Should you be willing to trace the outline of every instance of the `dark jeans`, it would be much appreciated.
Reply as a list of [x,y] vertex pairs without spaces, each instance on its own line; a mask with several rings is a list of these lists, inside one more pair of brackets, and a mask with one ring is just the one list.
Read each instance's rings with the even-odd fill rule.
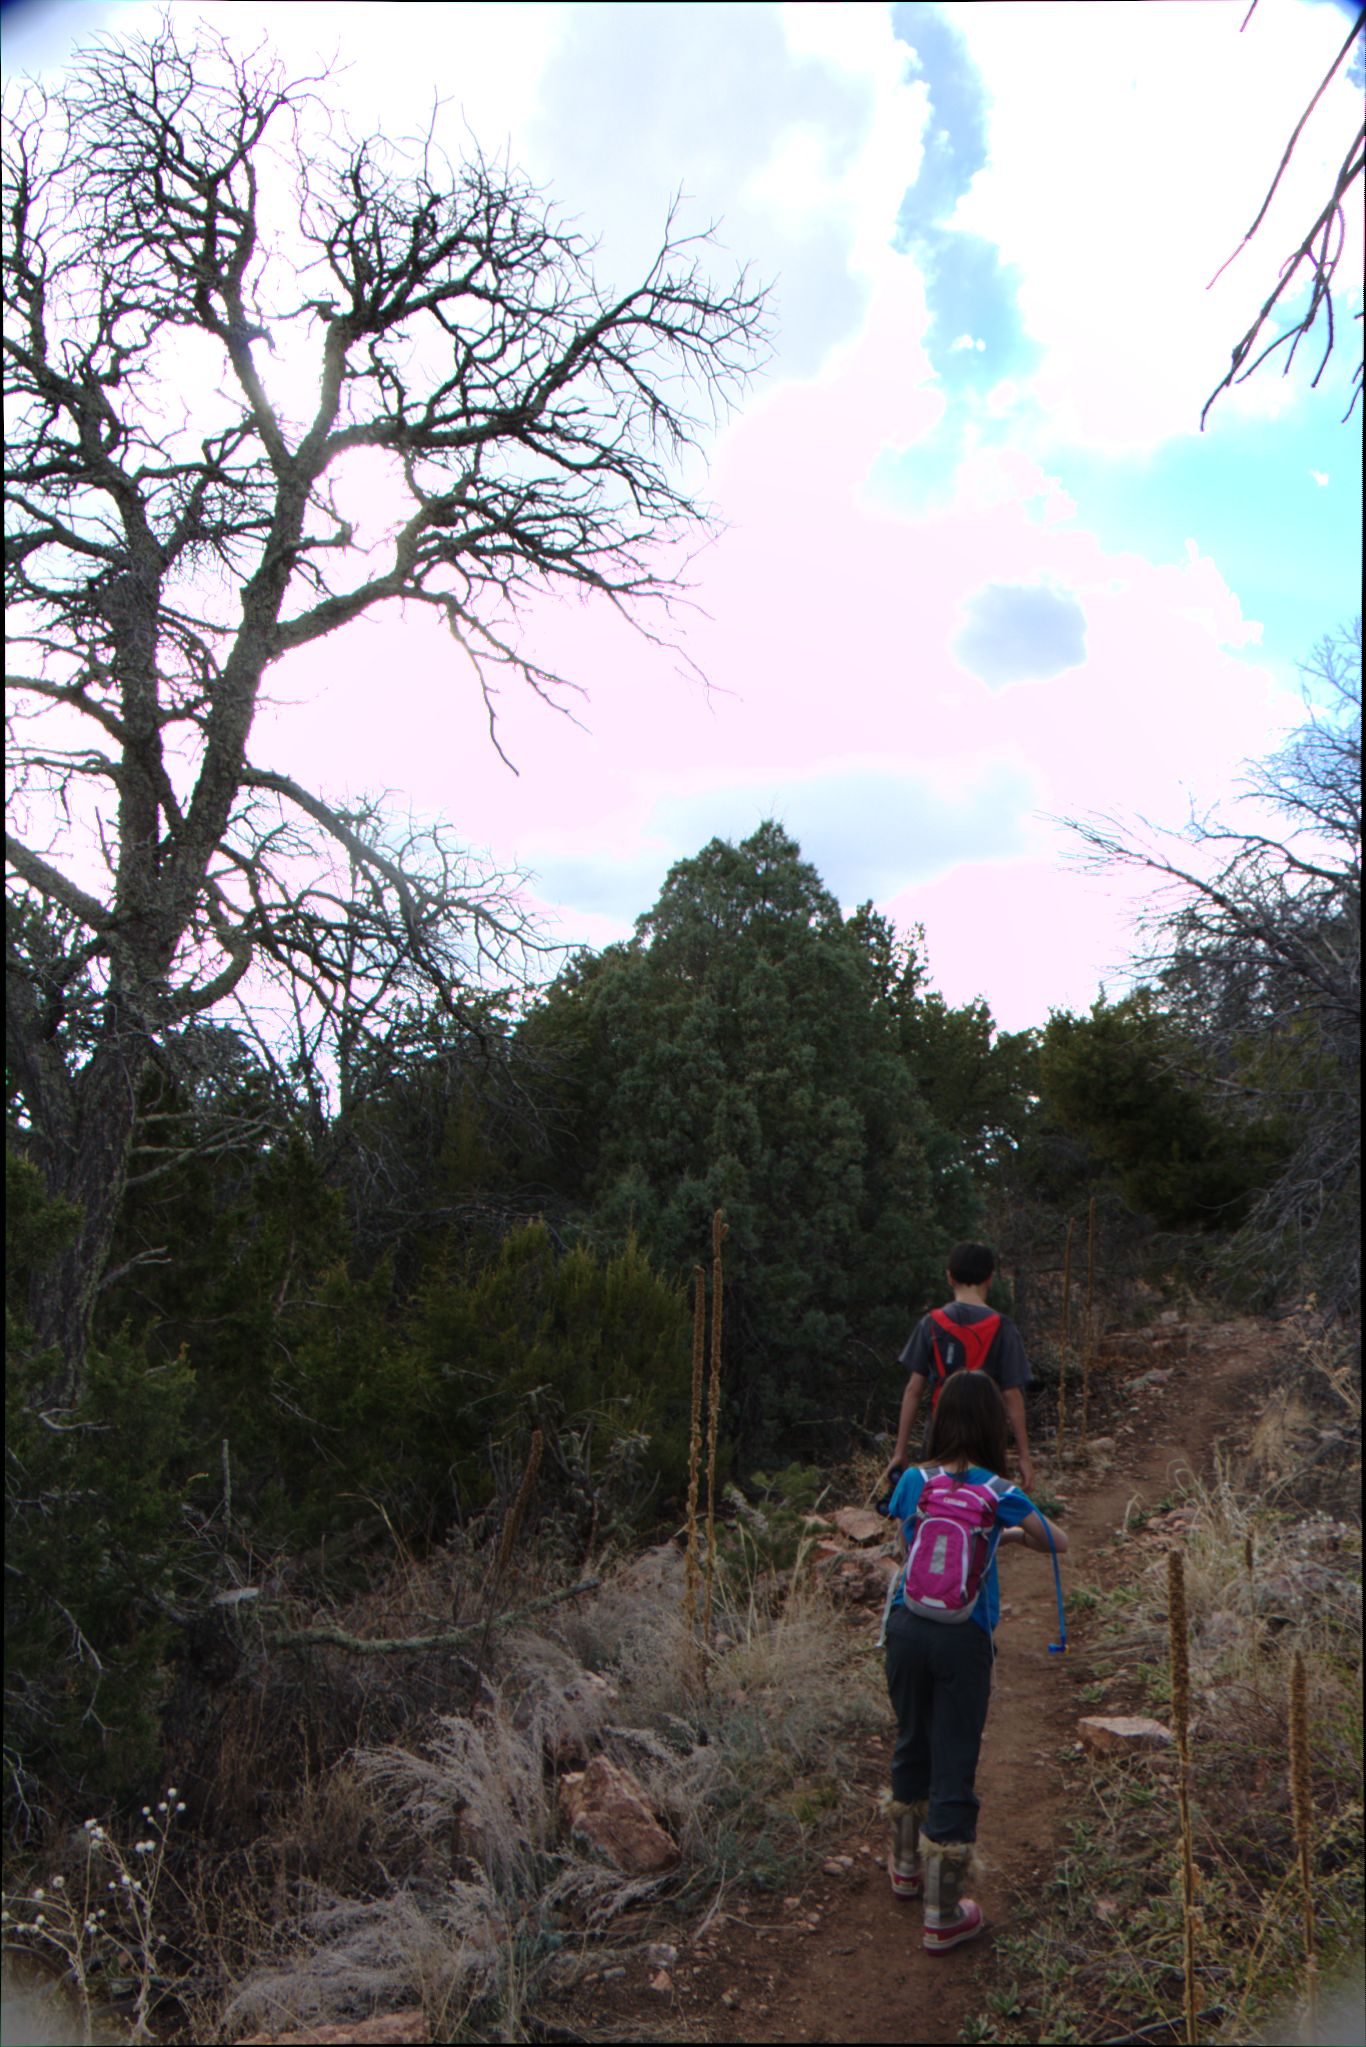
[[923,1832],[938,1842],[969,1842],[975,1839],[978,1806],[974,1780],[989,1703],[993,1649],[988,1635],[974,1620],[953,1624],[926,1619],[898,1606],[888,1616],[885,1651],[888,1688],[899,1725],[891,1770],[892,1798],[908,1803],[929,1798],[929,1812]]

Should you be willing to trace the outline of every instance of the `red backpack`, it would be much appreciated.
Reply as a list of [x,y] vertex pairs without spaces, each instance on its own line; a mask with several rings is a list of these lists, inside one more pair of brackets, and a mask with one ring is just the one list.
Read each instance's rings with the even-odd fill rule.
[[1002,1319],[999,1313],[990,1310],[982,1319],[968,1323],[957,1323],[943,1308],[930,1311],[929,1320],[934,1326],[931,1333],[931,1351],[935,1375],[931,1393],[931,1407],[935,1407],[947,1377],[959,1369],[974,1371],[982,1368],[1000,1329]]

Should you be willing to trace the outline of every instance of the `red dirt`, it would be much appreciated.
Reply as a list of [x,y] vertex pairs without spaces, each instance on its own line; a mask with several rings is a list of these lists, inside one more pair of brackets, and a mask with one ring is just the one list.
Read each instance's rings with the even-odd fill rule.
[[[875,1811],[885,1781],[892,1733],[869,1743],[858,1780],[868,1788],[868,1822],[828,1858],[853,1857],[851,1870],[818,1876],[797,1901],[742,1899],[709,1936],[681,1947],[666,1990],[650,1991],[644,1980],[604,1983],[576,1999],[573,2023],[589,2037],[689,2039],[741,2042],[954,2042],[1000,1976],[992,1942],[1028,1923],[1029,1901],[1051,1877],[1067,1808],[1061,1761],[1086,1710],[1123,1711],[1123,1700],[1088,1708],[1076,1696],[1086,1678],[1089,1616],[1069,1615],[1067,1658],[1049,1656],[1047,1644],[1057,1639],[1057,1614],[1048,1559],[1014,1549],[1001,1555],[1003,1617],[997,1637],[997,1675],[977,1785],[982,1801],[979,1842],[987,1873],[976,1891],[990,1924],[986,1936],[949,1956],[930,1957],[921,1950],[919,1907],[892,1899],[882,1864],[887,1832]],[[1126,1342],[1123,1363],[1112,1367],[1105,1433],[1118,1438],[1101,1476],[1085,1487],[1078,1471],[1049,1483],[1049,1458],[1038,1455],[1040,1490],[1054,1489],[1066,1500],[1071,1552],[1063,1565],[1065,1589],[1117,1575],[1104,1556],[1135,1497],[1151,1507],[1173,1488],[1182,1470],[1207,1470],[1214,1443],[1235,1433],[1242,1399],[1272,1363],[1276,1332],[1264,1323],[1158,1327]],[[1171,1381],[1123,1400],[1122,1382],[1152,1367],[1174,1367]]]

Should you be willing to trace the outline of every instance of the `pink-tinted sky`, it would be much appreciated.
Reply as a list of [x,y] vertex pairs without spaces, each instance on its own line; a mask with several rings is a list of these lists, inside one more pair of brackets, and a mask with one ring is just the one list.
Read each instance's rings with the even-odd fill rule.
[[[1242,759],[1267,750],[1300,713],[1294,664],[1358,605],[1360,470],[1356,433],[1338,426],[1350,364],[1334,363],[1321,391],[1271,372],[1221,401],[1203,438],[1199,410],[1358,118],[1347,82],[1325,97],[1270,221],[1213,293],[1206,283],[1249,225],[1290,129],[1347,31],[1335,5],[1265,0],[1241,36],[1242,7],[1105,5],[466,7],[210,6],[200,9],[244,45],[264,25],[295,63],[333,42],[354,67],[341,90],[354,127],[421,125],[434,83],[486,149],[509,151],[602,241],[601,266],[619,282],[649,261],[671,192],[777,284],[774,362],[712,447],[708,492],[725,528],[692,565],[696,611],[679,615],[680,645],[711,686],[592,606],[549,609],[526,622],[537,651],[584,683],[566,718],[513,688],[499,702],[500,761],[476,689],[429,620],[376,617],[277,669],[253,751],[331,794],[389,789],[398,808],[450,816],[470,843],[525,869],[560,938],[598,943],[627,934],[675,859],[778,815],[846,906],[870,897],[904,926],[924,923],[933,977],[953,1001],[983,994],[1009,1028],[1088,1002],[1128,957],[1133,889],[1079,873],[1053,817],[1100,810],[1181,823],[1190,805],[1230,800]],[[36,9],[21,62],[57,63],[73,26],[143,27],[145,7]],[[356,472],[355,506],[383,527],[383,477]]]

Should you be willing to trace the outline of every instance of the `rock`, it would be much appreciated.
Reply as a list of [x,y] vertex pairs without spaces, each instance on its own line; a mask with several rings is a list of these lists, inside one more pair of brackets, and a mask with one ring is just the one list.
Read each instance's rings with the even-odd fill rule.
[[1156,1720],[1142,1716],[1089,1716],[1078,1721],[1078,1734],[1086,1747],[1099,1754],[1121,1754],[1165,1749],[1173,1743],[1172,1732]]
[[834,1526],[829,1516],[817,1512],[813,1512],[806,1515],[803,1520],[803,1526],[808,1529],[828,1529]]
[[1129,1382],[1128,1392],[1133,1392],[1162,1385],[1172,1376],[1170,1367],[1160,1369],[1152,1369],[1140,1374]]
[[822,1864],[823,1873],[831,1877],[840,1878],[845,1872],[845,1864],[839,1860],[831,1858]]
[[672,1968],[677,1961],[678,1949],[674,1944],[660,1942],[647,1944],[644,1951],[647,1961],[656,1967],[662,1969]]
[[830,1589],[837,1599],[856,1605],[880,1606],[885,1598],[888,1581],[900,1567],[897,1559],[889,1555],[870,1556],[866,1553],[845,1551],[828,1566],[822,1566],[830,1571]]
[[739,1993],[732,1988],[724,1991],[721,1995],[721,2003],[729,2009],[737,2009],[741,2002]]
[[886,1538],[888,1527],[887,1518],[869,1510],[850,1508],[839,1508],[831,1517],[837,1530],[851,1541],[861,1546],[869,1545],[880,1542]]
[[672,1980],[666,1970],[661,1969],[651,1980],[648,1986],[651,1992],[662,1995],[672,1994],[673,1986]]
[[415,2007],[366,2019],[338,2024],[314,2024],[300,2030],[259,2032],[241,2043],[239,2047],[350,2047],[406,2047],[426,2047],[432,2036],[422,2008]]
[[1113,1452],[1116,1447],[1116,1438],[1108,1436],[1099,1436],[1090,1439],[1087,1446],[1090,1453],[1099,1455]]
[[559,1799],[572,1831],[583,1835],[615,1866],[631,1875],[653,1874],[675,1866],[680,1858],[678,1847],[653,1814],[643,1787],[630,1772],[601,1755],[594,1757],[583,1772],[571,1773],[560,1779]]
[[616,1575],[615,1584],[647,1593],[653,1597],[681,1600],[685,1589],[686,1568],[684,1554],[672,1542],[646,1550],[626,1563]]
[[1244,1632],[1244,1624],[1236,1614],[1224,1609],[1217,1609],[1196,1625],[1199,1636],[1205,1647],[1217,1651],[1231,1646],[1240,1640]]

